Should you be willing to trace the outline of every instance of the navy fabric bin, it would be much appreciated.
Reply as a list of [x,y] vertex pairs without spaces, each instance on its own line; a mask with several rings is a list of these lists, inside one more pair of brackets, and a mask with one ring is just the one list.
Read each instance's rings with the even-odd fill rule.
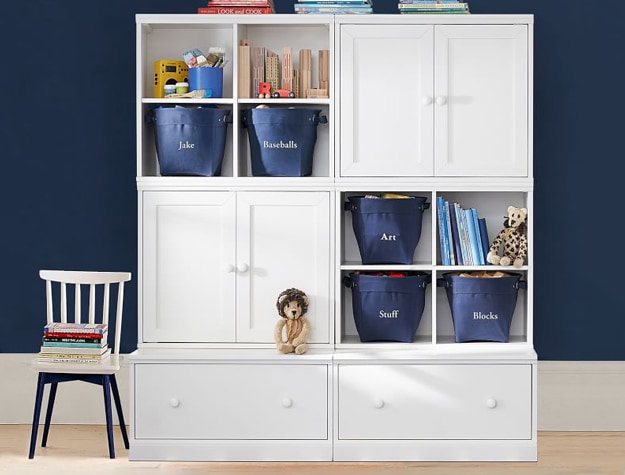
[[508,342],[510,328],[516,305],[519,288],[526,288],[526,282],[520,280],[521,274],[509,273],[502,277],[477,277],[461,276],[456,273],[444,274],[437,282],[438,287],[445,287],[452,314],[456,342],[482,341],[503,342]]
[[317,125],[327,123],[327,117],[321,114],[321,110],[315,109],[293,108],[256,108],[243,111],[242,117],[243,125],[247,128],[250,148],[252,175],[257,176],[310,176],[312,172],[314,150],[317,138]]
[[347,287],[351,288],[353,312],[356,327],[361,342],[389,341],[406,342],[413,342],[418,327],[421,320],[425,304],[425,293],[427,286],[431,281],[431,276],[427,274],[421,274],[398,277],[381,276],[352,273],[344,277],[343,284]]
[[405,199],[395,198],[382,198],[378,199],[356,196],[349,197],[349,201],[345,203],[345,209],[351,211],[352,217],[352,225],[363,264],[413,264],[413,256],[421,235],[423,211],[431,206],[424,197],[414,197]]
[[231,121],[230,112],[224,109],[205,107],[188,108],[184,107],[162,107],[154,109],[153,114],[156,145],[161,176],[213,176],[221,174],[221,166],[225,148],[228,123]]

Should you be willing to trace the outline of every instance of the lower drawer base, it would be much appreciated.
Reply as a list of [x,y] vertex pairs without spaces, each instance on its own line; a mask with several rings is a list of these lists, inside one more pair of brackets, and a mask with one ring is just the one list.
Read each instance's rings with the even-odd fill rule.
[[537,444],[535,440],[408,440],[343,441],[334,442],[334,461],[421,461],[425,462],[436,461],[446,462],[463,461],[470,462],[497,461],[537,461]]
[[235,441],[203,440],[130,440],[129,461],[237,461],[245,462],[250,461],[285,461],[316,462],[332,460],[332,446],[331,441],[317,441],[305,440],[297,441],[283,440],[261,441],[256,440],[250,441],[239,440]]

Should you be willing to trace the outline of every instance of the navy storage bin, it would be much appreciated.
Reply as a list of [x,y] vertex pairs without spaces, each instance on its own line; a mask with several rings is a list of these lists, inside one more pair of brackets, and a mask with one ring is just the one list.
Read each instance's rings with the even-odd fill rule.
[[432,278],[429,274],[419,274],[402,277],[394,277],[352,273],[344,277],[343,284],[352,290],[352,304],[355,323],[361,342],[387,341],[408,342],[413,342],[419,324],[423,313],[425,302],[425,291]]
[[421,235],[423,211],[431,206],[424,197],[416,197],[404,199],[392,198],[384,198],[376,199],[360,197],[349,197],[349,201],[345,203],[345,209],[351,211],[353,228],[363,264],[412,264],[415,250]]
[[438,287],[445,287],[452,314],[456,342],[481,341],[508,342],[510,327],[516,305],[519,288],[526,288],[526,282],[520,281],[521,274],[509,273],[502,277],[475,277],[461,276],[456,273],[444,274],[437,282]]
[[179,107],[163,107],[154,109],[153,114],[156,145],[161,176],[177,175],[200,176],[209,176],[220,175],[226,140],[227,126],[231,120],[229,111],[223,109],[206,107],[193,108]]
[[317,135],[317,125],[327,123],[327,117],[321,114],[322,110],[297,108],[256,108],[243,111],[242,117],[244,126],[248,129],[248,134],[250,147],[252,174],[256,176],[310,176],[312,172],[313,158]]

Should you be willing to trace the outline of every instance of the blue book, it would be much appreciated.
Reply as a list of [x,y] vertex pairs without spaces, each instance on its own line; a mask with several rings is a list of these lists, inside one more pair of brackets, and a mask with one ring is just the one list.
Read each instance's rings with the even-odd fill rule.
[[489,251],[490,245],[490,241],[488,236],[486,220],[485,218],[478,218],[479,227],[484,259],[486,265],[490,264],[486,259]]
[[472,265],[473,263],[467,227],[467,223],[464,211],[457,202],[455,206],[457,218],[461,247],[463,258],[463,265]]
[[[464,210],[465,217],[467,221],[467,227],[469,238],[469,243],[471,251],[472,261],[472,265],[479,265],[477,236],[475,232],[475,226],[474,228],[472,213],[470,209]],[[479,249],[480,254],[481,253],[481,249]],[[481,248],[481,243],[479,247]]]
[[450,217],[452,237],[456,260],[456,265],[463,265],[464,263],[461,248],[460,237],[458,231],[458,226],[455,207],[456,203],[450,203]]
[[444,214],[445,210],[445,199],[439,196],[436,198],[437,202],[437,213],[438,223],[439,237],[441,256],[441,261],[442,265],[448,265],[449,259],[448,249],[447,244],[447,239],[445,231],[445,218]]
[[89,343],[67,342],[59,342],[43,341],[42,345],[45,347],[56,347],[79,348],[99,348],[107,345],[106,344],[101,342],[95,343]]
[[448,201],[445,201],[445,210],[444,214],[445,218],[445,222],[447,237],[447,245],[449,250],[450,260],[450,265],[456,265],[457,261],[455,255],[454,245],[453,240],[453,235],[451,227],[450,209],[450,205]]
[[480,265],[485,265],[485,259],[483,253],[481,235],[479,227],[478,216],[477,210],[474,208],[470,208],[471,218],[472,216],[473,223],[472,223],[475,234],[475,251],[477,259],[477,263]]

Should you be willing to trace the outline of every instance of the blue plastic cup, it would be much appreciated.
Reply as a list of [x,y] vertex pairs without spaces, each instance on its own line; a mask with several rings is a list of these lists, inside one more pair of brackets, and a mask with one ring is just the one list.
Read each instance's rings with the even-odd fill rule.
[[191,91],[203,89],[206,91],[204,97],[213,98],[222,98],[223,78],[223,69],[215,67],[196,67],[194,68],[189,68],[189,90]]

